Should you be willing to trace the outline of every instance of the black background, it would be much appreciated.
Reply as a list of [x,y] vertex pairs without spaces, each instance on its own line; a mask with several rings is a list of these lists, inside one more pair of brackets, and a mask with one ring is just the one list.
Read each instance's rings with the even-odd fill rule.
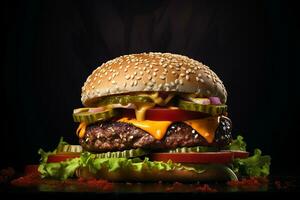
[[183,54],[203,62],[211,67],[223,81],[228,91],[228,103],[230,116],[234,124],[234,135],[243,134],[251,151],[257,146],[272,157],[272,174],[299,175],[297,164],[298,151],[297,146],[297,120],[296,116],[298,101],[297,79],[292,79],[291,73],[296,74],[298,40],[291,40],[291,28],[297,23],[297,19],[292,17],[292,10],[280,1],[131,1],[127,1],[4,1],[2,15],[4,35],[2,43],[1,82],[2,117],[1,124],[1,167],[13,166],[20,170],[23,165],[38,162],[37,150],[41,147],[47,150],[53,149],[62,135],[70,143],[77,143],[75,132],[77,124],[72,121],[72,109],[82,106],[80,101],[81,87],[89,74],[103,62],[124,54],[153,51],[168,52]]

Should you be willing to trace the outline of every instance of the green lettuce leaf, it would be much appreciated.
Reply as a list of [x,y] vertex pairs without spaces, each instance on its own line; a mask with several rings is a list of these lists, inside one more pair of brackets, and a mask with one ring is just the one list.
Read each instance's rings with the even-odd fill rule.
[[59,179],[64,180],[70,177],[73,177],[77,168],[81,166],[81,163],[79,158],[75,158],[67,161],[55,163],[41,163],[39,166],[38,170],[40,173],[42,178],[49,177],[55,178]]
[[242,176],[259,177],[257,176],[268,176],[270,172],[271,157],[267,155],[260,155],[262,154],[261,150],[257,149],[254,150],[254,155],[247,158],[241,159],[240,158],[234,159],[233,165],[233,169],[234,171]]
[[201,173],[205,170],[200,168],[202,167],[197,168],[193,167],[185,166],[179,163],[174,163],[171,161],[166,162],[156,161],[150,161],[148,157],[143,158],[145,159],[135,158],[130,158],[132,159],[124,158],[97,158],[92,154],[87,152],[83,152],[85,153],[82,153],[80,159],[81,159],[81,163],[83,167],[88,167],[90,172],[95,173],[96,173],[100,170],[106,170],[109,172],[118,171],[116,170],[131,171],[140,172],[146,170],[151,170],[149,171],[157,170],[161,171],[162,170],[166,170],[166,171],[179,169],[192,170],[198,173]]
[[237,150],[246,151],[246,144],[243,140],[244,138],[242,136],[238,135],[236,139],[232,141],[233,142],[229,145],[227,147],[228,150]]
[[68,145],[68,143],[63,140],[63,137],[61,137],[59,142],[56,148],[52,151],[46,152],[42,149],[39,149],[37,153],[41,155],[40,164],[38,170],[40,173],[42,178],[47,177],[57,178],[63,180],[73,176],[76,170],[80,165],[80,160],[79,158],[71,159],[67,161],[56,163],[47,163],[48,156],[60,152],[64,145]]

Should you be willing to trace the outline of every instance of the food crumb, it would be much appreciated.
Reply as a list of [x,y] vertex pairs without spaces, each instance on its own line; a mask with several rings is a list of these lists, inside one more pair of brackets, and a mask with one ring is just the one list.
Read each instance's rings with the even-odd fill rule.
[[181,188],[179,187],[181,187],[185,184],[178,182],[174,182],[172,185],[172,186],[166,188],[166,192],[176,191],[177,190]]
[[249,178],[244,178],[240,180],[232,180],[227,182],[227,185],[232,186],[237,186],[235,187],[244,186],[252,186],[257,187],[268,184],[269,180],[265,177],[251,177]]
[[12,167],[8,167],[4,169],[1,169],[0,172],[0,183],[5,183],[11,180],[15,175],[15,171]]
[[197,187],[196,186],[196,191],[203,192],[217,192],[217,190],[213,188],[211,188],[208,184],[204,184],[202,185],[201,185]]

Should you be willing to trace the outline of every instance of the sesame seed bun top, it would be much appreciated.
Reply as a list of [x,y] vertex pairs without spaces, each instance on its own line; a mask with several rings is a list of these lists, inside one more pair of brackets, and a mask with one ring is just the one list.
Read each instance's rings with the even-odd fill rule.
[[222,82],[216,74],[207,66],[197,61],[181,55],[168,53],[141,53],[121,56],[107,62],[95,69],[87,79],[82,88],[82,94],[81,99],[84,106],[93,106],[97,99],[104,96],[134,92],[152,92],[154,91],[167,92],[194,93],[201,97],[207,97],[214,96],[219,97],[222,103],[225,103],[227,98],[227,92]]

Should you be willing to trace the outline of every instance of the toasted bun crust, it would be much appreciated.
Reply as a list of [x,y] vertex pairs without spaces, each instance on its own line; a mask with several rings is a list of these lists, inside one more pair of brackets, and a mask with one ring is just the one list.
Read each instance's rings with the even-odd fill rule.
[[205,181],[203,182],[212,181],[222,181],[233,180],[237,179],[236,175],[228,168],[222,167],[215,167],[213,168],[207,168],[203,173],[198,173],[193,171],[183,170],[157,171],[135,172],[130,173],[122,172],[122,170],[112,171],[114,172],[102,171],[97,172],[99,173],[94,174],[89,171],[88,168],[79,168],[76,172],[76,176],[81,178],[88,179],[96,178],[99,179],[105,179],[109,181],[117,182],[132,181],[144,182],[157,181],[169,181],[173,182],[175,181],[186,182]]
[[215,96],[220,98],[222,103],[225,103],[227,98],[227,92],[222,82],[216,74],[207,66],[197,61],[181,55],[166,53],[144,53],[140,54],[134,54],[121,56],[103,64],[93,71],[91,75],[87,79],[82,89],[82,94],[81,99],[84,106],[93,106],[97,99],[104,96],[111,95],[134,92],[147,92],[151,91],[168,92],[170,91],[184,93],[194,93],[202,97],[206,97]]

